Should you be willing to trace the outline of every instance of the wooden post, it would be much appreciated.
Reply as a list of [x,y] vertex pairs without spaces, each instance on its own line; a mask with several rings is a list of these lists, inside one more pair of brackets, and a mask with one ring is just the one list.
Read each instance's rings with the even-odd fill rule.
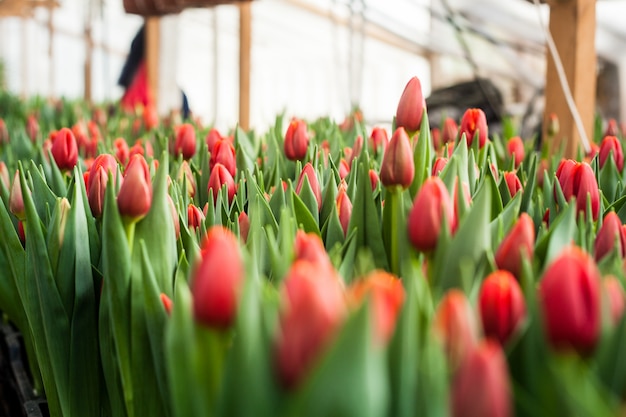
[[158,111],[158,102],[159,62],[160,34],[160,19],[157,17],[147,17],[145,23],[145,55],[147,71],[148,84],[153,101]]
[[54,97],[55,93],[55,85],[54,56],[54,4],[50,3],[48,6],[48,52],[49,74],[49,97]]
[[84,68],[84,99],[89,103],[92,99],[92,63],[93,41],[91,32],[90,21],[85,28],[85,33],[84,35],[86,47],[86,54]]
[[[550,0],[550,21],[549,28],[563,64],[566,77],[588,138],[592,141],[595,101],[596,79],[596,62],[595,39],[596,22],[595,13],[596,0]],[[553,152],[559,148],[563,141],[567,141],[565,148],[565,157],[575,157],[580,143],[580,136],[578,132],[561,87],[553,58],[547,51],[547,71],[545,95],[546,99],[544,122],[548,120],[550,114],[555,113],[559,119],[560,131],[550,148]],[[544,123],[544,137],[546,137],[547,123]]]
[[245,130],[249,130],[250,118],[250,78],[251,56],[251,6],[249,2],[244,2],[239,4],[240,30],[239,29],[240,40],[239,63],[239,125]]

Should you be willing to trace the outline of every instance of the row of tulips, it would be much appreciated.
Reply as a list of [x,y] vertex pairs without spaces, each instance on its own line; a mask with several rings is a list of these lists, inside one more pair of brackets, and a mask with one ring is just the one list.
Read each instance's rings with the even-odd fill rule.
[[[339,125],[325,118],[310,123],[294,118],[284,128],[282,117],[264,135],[235,128],[229,135],[191,123],[157,121],[149,109],[134,114],[91,112],[53,108],[70,124],[54,124],[54,118],[41,120],[48,131],[39,130],[37,119],[51,112],[46,105],[14,113],[0,107],[0,163],[0,309],[22,332],[36,389],[47,397],[52,416],[342,415],[349,416],[407,416],[614,415],[622,408],[626,387],[626,365],[619,360],[626,334],[624,290],[626,242],[626,196],[621,132],[611,123],[604,133],[598,126],[595,153],[572,160],[534,150],[508,127],[503,135],[490,134],[482,110],[469,109],[460,121],[445,119],[440,128],[430,129],[419,80],[413,77],[400,97],[392,134],[377,126],[368,131],[358,111]],[[558,122],[550,120],[550,136],[557,135]]]

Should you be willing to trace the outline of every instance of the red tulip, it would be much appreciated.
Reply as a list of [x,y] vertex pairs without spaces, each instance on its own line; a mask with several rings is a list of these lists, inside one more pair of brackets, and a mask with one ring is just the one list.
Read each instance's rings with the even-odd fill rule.
[[196,151],[196,133],[194,127],[190,123],[186,123],[175,127],[175,138],[173,146],[174,154],[178,155],[182,154],[183,159],[187,160],[193,157]]
[[350,171],[350,166],[347,161],[343,158],[340,160],[339,169],[338,168],[340,179],[345,179],[349,173]]
[[363,147],[363,137],[360,135],[358,135],[354,143],[349,157],[347,161],[349,166],[352,166],[352,161],[360,155],[362,151]]
[[603,223],[596,236],[594,248],[595,257],[596,261],[600,261],[605,256],[611,252],[614,249],[616,242],[618,246],[617,251],[620,257],[626,257],[626,234],[622,226],[622,222],[616,213],[611,210],[604,218]]
[[545,173],[549,171],[549,163],[546,159],[542,159],[539,163],[537,170],[537,184],[540,189],[543,189],[544,183],[544,177]]
[[612,156],[618,171],[622,172],[624,164],[624,156],[621,144],[616,136],[605,136],[600,145],[599,154],[599,160],[600,168],[603,168],[609,157],[612,153]]
[[0,180],[4,186],[6,190],[10,190],[10,178],[9,174],[8,169],[4,161],[0,161]]
[[117,169],[118,167],[117,162],[113,156],[108,154],[100,154],[94,161],[89,171],[88,170],[89,175],[86,187],[88,196],[88,200],[92,213],[98,219],[102,214],[105,192],[108,181],[109,172],[111,174],[114,186],[116,185]]
[[360,305],[369,295],[373,315],[374,335],[375,342],[380,345],[386,345],[389,341],[393,334],[398,316],[403,304],[405,296],[404,288],[401,281],[395,276],[384,271],[374,271],[365,277],[355,282],[349,289],[349,297],[356,306]]
[[10,137],[9,138],[9,133],[4,120],[0,117],[0,145],[9,143]]
[[208,151],[212,153],[213,151],[214,146],[217,142],[219,140],[224,140],[228,138],[223,137],[217,129],[213,128],[208,132],[208,133],[205,140],[206,142]]
[[520,287],[514,276],[509,271],[499,270],[490,274],[482,284],[479,296],[479,306],[481,319],[485,336],[494,338],[504,345],[519,326],[525,317],[526,313],[525,301]]
[[124,138],[118,138],[114,140],[113,145],[115,149],[115,154],[118,161],[124,166],[125,166],[130,158],[129,152],[129,148],[128,144]]
[[388,187],[395,186],[406,188],[410,186],[413,180],[415,171],[413,157],[413,153],[409,138],[404,128],[399,127],[394,133],[388,145],[383,158],[380,169],[380,178],[384,186]]
[[35,143],[40,130],[39,124],[36,116],[34,115],[29,115],[27,119],[26,126],[26,130],[27,134],[31,141],[31,142]]
[[556,174],[562,187],[564,196],[568,200],[575,196],[578,211],[586,214],[587,208],[587,196],[589,195],[591,203],[592,216],[595,221],[598,217],[600,202],[598,184],[592,168],[585,162],[580,163],[574,161],[568,160],[561,162]]
[[23,244],[21,245],[25,245],[25,238],[26,240],[24,225],[22,220],[18,220],[18,226],[17,231],[18,229],[18,234],[20,241]]
[[371,186],[372,191],[375,191],[377,187],[379,182],[379,178],[378,175],[375,170],[371,169],[369,171],[369,175]]
[[238,221],[240,234],[240,237],[243,243],[246,243],[247,241],[248,236],[250,227],[250,221],[249,217],[245,211],[242,211],[238,217]]
[[294,244],[295,260],[298,261],[306,261],[315,265],[319,269],[332,269],[332,265],[321,239],[318,235],[311,233],[306,233],[302,230],[298,230],[296,236]]
[[237,172],[236,161],[236,153],[235,149],[233,145],[230,141],[226,140],[218,140],[215,144],[212,151],[210,161],[210,170],[218,163],[222,164],[229,172],[231,176],[235,177]]
[[593,260],[586,252],[576,247],[571,247],[566,249],[548,266],[540,283],[539,294],[547,336],[553,346],[557,348],[571,347],[582,353],[590,352],[596,344],[600,331],[600,274]]
[[626,305],[626,301],[623,287],[619,280],[615,276],[609,275],[602,280],[603,289],[608,300],[609,309],[611,321],[615,325],[619,323],[623,315]]
[[433,329],[435,336],[441,340],[447,357],[450,369],[454,370],[463,362],[466,357],[475,347],[478,341],[478,327],[474,313],[468,300],[464,293],[457,289],[450,289],[441,300],[434,316]]
[[435,161],[432,168],[432,176],[439,176],[439,175],[443,170],[447,164],[448,162],[448,158],[442,157],[438,157]]
[[52,145],[51,151],[56,163],[61,170],[72,170],[75,166],[78,160],[78,152],[76,140],[71,130],[67,128],[62,128],[55,136]]
[[227,193],[228,203],[231,204],[233,199],[236,192],[236,185],[232,176],[228,170],[221,163],[216,163],[216,164],[211,171],[208,184],[208,191],[213,191],[213,197],[214,203],[217,201],[218,193],[225,183],[227,188]]
[[315,170],[309,161],[304,167],[300,174],[296,188],[296,193],[300,195],[302,188],[304,184],[304,179],[307,179],[312,190],[315,196],[318,207],[318,210],[321,210],[322,204],[322,198],[320,185]]
[[512,394],[509,379],[506,359],[500,345],[487,339],[470,352],[459,368],[454,378],[451,389],[452,405],[452,417],[508,417],[513,415],[511,396]]
[[507,145],[507,150],[509,157],[514,158],[516,169],[521,164],[524,158],[525,154],[525,150],[524,145],[522,139],[518,136],[514,136],[508,140]]
[[534,251],[535,235],[534,223],[527,213],[522,213],[517,222],[500,244],[496,252],[495,257],[496,265],[501,269],[509,271],[518,278],[521,276],[522,266],[523,259],[531,260]]
[[458,126],[455,120],[450,117],[446,117],[443,127],[442,132],[442,140],[443,144],[454,143],[458,134]]
[[26,216],[21,185],[20,180],[20,174],[19,170],[16,170],[11,187],[9,199],[9,208],[10,212],[14,214],[19,220],[24,220]]
[[442,223],[445,217],[446,225],[449,231],[454,232],[456,229],[456,223],[454,211],[454,207],[449,194],[442,180],[438,177],[429,177],[424,183],[415,198],[413,206],[409,213],[407,225],[409,238],[414,247],[421,251],[430,251],[435,248],[440,234],[442,230]]
[[389,141],[388,135],[386,129],[379,127],[374,127],[370,135],[369,140],[370,147],[372,148],[374,155],[376,155],[380,152],[384,152],[386,148]]
[[339,191],[336,199],[337,211],[341,225],[343,230],[344,236],[347,236],[348,228],[351,217],[352,211],[352,204],[347,194],[345,182],[341,184],[344,185],[339,187]]
[[519,192],[523,191],[523,187],[519,178],[515,172],[504,172],[503,175],[508,189],[511,197],[515,196]]
[[441,130],[437,127],[433,127],[430,132],[431,138],[432,143],[435,150],[439,150],[443,144]]
[[189,204],[187,210],[187,224],[190,229],[194,230],[200,227],[205,218],[204,214],[202,212],[198,207],[193,204]]
[[615,119],[611,118],[608,122],[607,127],[604,133],[604,136],[618,136],[619,132],[619,128],[618,127],[617,122]]
[[288,388],[295,388],[306,376],[314,366],[317,360],[331,343],[346,315],[346,306],[343,292],[340,282],[330,270],[321,270],[313,264],[303,261],[295,261],[284,280],[281,295],[283,306],[280,313],[280,330],[275,347],[275,355],[278,374],[282,384]]
[[117,199],[118,206],[120,214],[133,218],[144,217],[150,209],[152,201],[152,196],[151,179],[147,163],[142,155],[135,155],[130,161],[125,173],[123,182],[120,189]]
[[287,130],[284,142],[284,149],[286,157],[291,160],[303,160],[305,157],[308,149],[309,139],[307,128],[307,124],[303,120],[293,119],[290,124]]
[[239,248],[239,244],[234,234],[221,226],[216,226],[209,230],[203,242],[201,252],[201,259],[192,275],[191,288],[193,299],[193,309],[196,320],[205,325],[220,328],[228,328],[233,324],[237,311],[239,295],[244,282],[244,267]]
[[466,110],[462,118],[459,134],[461,136],[465,134],[468,146],[472,145],[476,132],[478,132],[479,147],[482,148],[486,143],[488,136],[488,127],[485,114],[482,109],[473,108]]
[[422,91],[421,84],[418,78],[414,76],[410,79],[405,88],[399,101],[396,113],[396,127],[398,128],[402,127],[409,132],[419,131],[425,107],[425,100]]

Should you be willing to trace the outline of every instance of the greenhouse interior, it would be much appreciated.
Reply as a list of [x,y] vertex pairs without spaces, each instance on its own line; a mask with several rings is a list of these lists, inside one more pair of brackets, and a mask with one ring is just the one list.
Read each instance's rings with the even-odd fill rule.
[[202,417],[206,416],[467,417],[557,416],[602,417],[626,416],[626,175],[624,156],[626,133],[626,0],[0,0],[0,417]]

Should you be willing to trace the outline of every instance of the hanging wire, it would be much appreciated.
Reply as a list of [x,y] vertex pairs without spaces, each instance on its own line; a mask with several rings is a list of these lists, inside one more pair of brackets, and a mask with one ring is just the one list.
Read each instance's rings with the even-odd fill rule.
[[569,109],[574,121],[582,142],[583,148],[587,154],[591,151],[590,143],[585,131],[580,115],[572,96],[571,91],[565,73],[562,62],[551,34],[547,27],[546,27],[541,14],[539,0],[533,0],[534,4],[535,4],[541,28],[547,41],[549,51],[555,64],[555,66],[561,87],[563,91]]

